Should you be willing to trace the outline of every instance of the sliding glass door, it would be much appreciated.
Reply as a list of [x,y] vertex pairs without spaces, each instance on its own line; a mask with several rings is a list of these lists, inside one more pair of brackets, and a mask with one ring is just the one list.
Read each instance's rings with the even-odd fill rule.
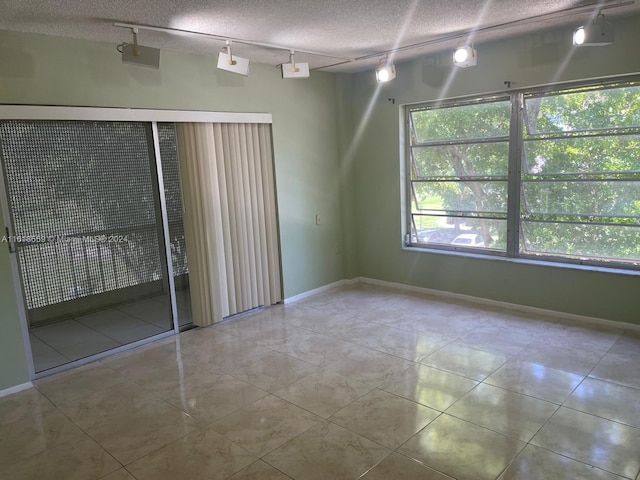
[[176,126],[172,123],[158,123],[157,127],[159,147],[162,168],[169,236],[175,292],[176,304],[178,316],[178,323],[181,329],[192,324],[189,274],[183,217],[183,206],[176,138]]
[[[157,131],[162,161],[158,167],[151,124],[142,122],[80,121],[0,121],[0,140],[4,178],[11,218],[10,245],[16,257],[28,321],[35,371],[39,372],[174,330],[173,312],[177,312],[183,323],[189,323],[188,288],[188,271],[182,224],[182,208],[173,124],[160,124]],[[172,308],[170,274],[179,288],[180,308]],[[163,224],[163,209],[167,212],[168,228]],[[158,185],[164,185],[162,196]]]

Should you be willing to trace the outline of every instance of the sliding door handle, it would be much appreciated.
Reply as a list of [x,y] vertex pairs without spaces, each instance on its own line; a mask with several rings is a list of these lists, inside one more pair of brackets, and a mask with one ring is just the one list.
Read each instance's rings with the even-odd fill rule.
[[13,241],[13,237],[10,234],[8,227],[5,227],[5,236],[3,239],[7,244],[9,251],[9,253],[15,253],[15,246]]

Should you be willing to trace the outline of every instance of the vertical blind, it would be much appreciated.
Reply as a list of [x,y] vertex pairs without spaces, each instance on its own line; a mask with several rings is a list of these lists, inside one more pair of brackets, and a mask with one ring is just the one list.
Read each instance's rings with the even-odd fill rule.
[[184,207],[185,238],[189,255],[190,281],[194,324],[204,326],[218,321],[227,316],[259,306],[282,301],[273,160],[270,124],[210,123],[179,123],[176,127]]

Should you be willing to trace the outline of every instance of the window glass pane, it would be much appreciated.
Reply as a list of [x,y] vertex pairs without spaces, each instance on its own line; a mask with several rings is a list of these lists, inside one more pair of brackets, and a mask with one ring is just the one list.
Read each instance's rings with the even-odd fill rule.
[[510,121],[510,102],[504,101],[466,105],[450,106],[425,110],[416,110],[411,113],[415,136],[418,143],[433,141],[470,139],[479,138],[490,138],[508,136]]
[[467,181],[463,182],[414,182],[415,204],[414,212],[418,213],[423,210],[458,212],[499,212],[506,213],[507,205],[507,182],[492,182]]
[[[470,237],[461,237],[457,243],[481,244],[480,248],[507,249],[506,219],[520,223],[520,229],[513,229],[509,251],[538,254],[562,257],[582,257],[593,260],[629,262],[640,248],[636,230],[640,224],[640,86],[632,83],[597,85],[547,93],[532,92],[524,95],[525,107],[522,112],[525,129],[510,132],[510,102],[494,97],[456,105],[413,107],[409,109],[411,128],[409,138],[410,145],[411,241],[429,244],[452,244],[462,229],[457,226],[462,222],[467,229],[474,222],[494,230],[468,233],[482,236],[482,243]],[[520,209],[508,212],[508,187],[511,180],[520,191]],[[522,168],[518,176],[509,176],[509,160],[521,162]],[[519,153],[509,149],[510,143],[515,138],[524,145]],[[509,158],[516,153],[520,158]]]
[[509,147],[507,141],[497,143],[461,144],[456,145],[425,147],[415,147],[412,151],[414,163],[413,178],[417,179],[426,177],[449,176],[461,177],[468,176],[506,176],[508,172],[508,163]]
[[412,241],[417,243],[438,244],[446,244],[455,247],[470,248],[487,248],[502,251],[506,250],[506,220],[490,220],[473,218],[451,217],[444,217],[425,215],[414,215],[413,220],[415,228],[412,234]]
[[640,86],[624,86],[626,87],[578,91],[540,97],[530,97],[525,99],[525,125],[529,134],[566,132],[621,127],[640,127]]
[[608,172],[640,172],[640,135],[626,135],[622,136],[610,136],[551,139],[525,142],[525,156],[523,160],[523,171],[529,174],[539,175],[550,174],[589,173]]
[[157,123],[158,134],[163,173],[166,205],[169,224],[169,232],[172,256],[173,273],[176,277],[188,273],[188,268],[184,233],[182,197],[181,193],[175,127],[174,123]]
[[523,199],[522,206],[524,212],[531,213],[562,214],[575,215],[614,216],[618,217],[635,216],[640,217],[640,177],[637,181],[583,181],[529,182],[523,183]]
[[183,218],[183,208],[176,137],[175,123],[158,123],[157,126],[164,184],[166,204],[169,227],[169,235],[177,306],[178,322],[182,326],[192,323],[189,281],[189,274]]
[[627,261],[627,262],[640,263],[640,228],[629,226],[609,226],[582,224],[547,223],[523,221],[522,227],[524,241],[522,242],[519,250],[523,253],[560,255],[578,258]]

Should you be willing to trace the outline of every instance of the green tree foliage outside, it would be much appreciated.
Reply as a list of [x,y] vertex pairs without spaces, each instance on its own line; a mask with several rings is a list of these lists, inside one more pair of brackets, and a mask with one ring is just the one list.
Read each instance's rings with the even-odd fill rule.
[[[412,144],[417,145],[412,148],[412,211],[417,230],[421,230],[431,215],[442,215],[458,232],[472,231],[481,235],[487,248],[506,250],[507,185],[509,144],[510,104],[508,100],[502,101],[417,111],[412,113]],[[441,199],[439,212],[424,208],[424,199],[436,196]],[[476,143],[482,139],[490,139],[489,143]]]
[[[521,197],[519,251],[524,254],[549,254],[576,258],[640,262],[640,87],[632,85],[596,88],[526,96],[523,111]],[[422,228],[420,221],[433,215],[449,215],[458,223],[463,222],[484,236],[486,247],[504,250],[506,243],[506,221],[499,220],[502,214],[506,219],[510,100],[498,100],[490,102],[411,111],[411,145],[412,213],[417,230]],[[439,211],[423,207],[424,198],[441,199]]]

